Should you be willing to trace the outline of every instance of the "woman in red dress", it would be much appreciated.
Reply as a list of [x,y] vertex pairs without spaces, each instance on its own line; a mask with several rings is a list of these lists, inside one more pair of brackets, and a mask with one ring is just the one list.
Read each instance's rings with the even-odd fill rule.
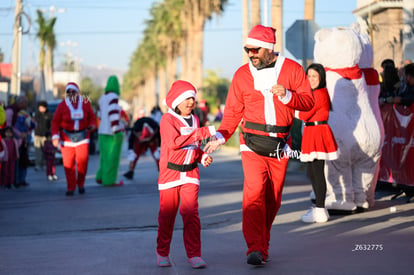
[[313,108],[309,111],[299,111],[299,119],[303,120],[305,124],[302,137],[301,153],[300,160],[308,164],[307,171],[310,179],[312,183],[312,187],[315,194],[315,207],[312,207],[307,213],[302,216],[302,221],[307,223],[322,222],[326,222],[329,218],[329,214],[325,207],[326,187],[326,182],[324,172],[324,166],[325,160],[333,160],[338,158],[338,149],[336,141],[328,122],[330,107],[330,100],[328,92],[326,88],[326,80],[325,71],[322,65],[315,63],[309,66],[306,72],[312,89],[315,102]]

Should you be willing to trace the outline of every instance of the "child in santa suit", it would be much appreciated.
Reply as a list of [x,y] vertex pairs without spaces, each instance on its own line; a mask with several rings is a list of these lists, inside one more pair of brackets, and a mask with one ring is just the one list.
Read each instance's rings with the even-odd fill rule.
[[211,164],[212,158],[201,150],[200,141],[216,134],[214,126],[199,128],[199,119],[192,113],[195,105],[196,90],[193,85],[185,81],[179,80],[174,82],[167,95],[166,102],[169,108],[167,113],[162,116],[160,125],[161,139],[161,153],[158,185],[160,194],[160,207],[158,219],[159,223],[157,241],[157,264],[163,267],[171,265],[169,255],[172,236],[176,214],[179,208],[184,223],[184,243],[189,263],[195,268],[201,268],[207,266],[201,257],[200,222],[198,211],[199,171],[197,163],[201,163],[206,167]]
[[91,106],[90,101],[80,95],[80,90],[77,84],[73,82],[69,82],[65,87],[66,98],[58,106],[53,117],[51,129],[53,144],[57,148],[60,141],[63,164],[67,181],[67,196],[73,196],[77,186],[80,194],[85,194],[84,184],[87,171],[89,155],[89,147],[90,133],[96,129],[96,117]]

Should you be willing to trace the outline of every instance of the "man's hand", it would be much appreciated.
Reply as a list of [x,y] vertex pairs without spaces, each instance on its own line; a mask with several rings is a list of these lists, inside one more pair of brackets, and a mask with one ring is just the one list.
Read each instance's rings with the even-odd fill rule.
[[285,97],[286,93],[286,88],[284,86],[280,84],[277,84],[273,86],[272,87],[271,91],[274,95],[279,96],[282,98]]
[[204,147],[204,151],[209,154],[215,151],[221,144],[219,140],[218,139],[212,140],[210,140]]
[[54,139],[52,140],[53,146],[57,148],[59,143],[59,139]]

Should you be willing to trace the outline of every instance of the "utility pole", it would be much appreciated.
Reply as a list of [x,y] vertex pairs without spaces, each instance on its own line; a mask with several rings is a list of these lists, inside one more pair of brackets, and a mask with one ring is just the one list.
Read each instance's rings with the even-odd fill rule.
[[22,29],[21,18],[23,6],[23,0],[16,0],[14,25],[13,32],[14,39],[13,48],[12,65],[11,88],[11,95],[16,95],[16,96],[20,95],[21,85],[21,51]]
[[315,0],[305,0],[304,16],[304,20],[314,20],[315,12]]

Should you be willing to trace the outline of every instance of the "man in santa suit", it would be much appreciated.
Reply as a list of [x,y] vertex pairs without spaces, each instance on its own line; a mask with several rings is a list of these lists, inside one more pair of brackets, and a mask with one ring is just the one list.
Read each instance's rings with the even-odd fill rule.
[[56,148],[60,144],[61,148],[63,164],[67,181],[67,196],[73,196],[77,186],[80,194],[84,194],[85,190],[84,186],[88,163],[89,153],[89,140],[91,131],[96,130],[96,117],[94,113],[89,100],[80,96],[80,90],[77,84],[73,82],[69,82],[65,87],[66,98],[58,106],[53,117],[51,129],[53,144]]
[[244,173],[243,208],[243,232],[247,245],[247,264],[260,265],[268,260],[268,254],[271,226],[280,207],[282,193],[288,161],[289,140],[289,132],[293,123],[295,110],[308,111],[313,107],[314,101],[308,79],[302,67],[294,61],[284,57],[273,51],[276,40],[274,28],[257,25],[250,31],[244,48],[250,59],[249,63],[242,66],[235,72],[227,97],[223,119],[216,135],[217,140],[208,142],[204,150],[209,153],[217,149],[220,144],[224,144],[232,135],[241,121],[240,147]]

